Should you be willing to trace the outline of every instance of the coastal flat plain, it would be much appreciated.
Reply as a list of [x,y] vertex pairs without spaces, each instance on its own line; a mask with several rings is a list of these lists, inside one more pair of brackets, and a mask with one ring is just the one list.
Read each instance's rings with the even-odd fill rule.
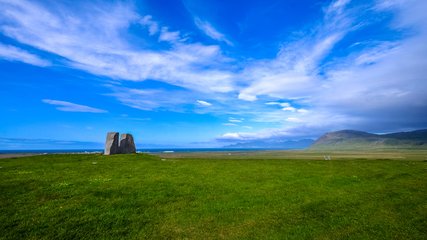
[[[155,155],[139,154],[105,156],[93,154],[56,154],[0,159],[0,239],[427,239],[427,150],[388,150],[367,152],[268,151],[245,152],[173,153]],[[325,155],[330,156],[331,160],[324,160]]]

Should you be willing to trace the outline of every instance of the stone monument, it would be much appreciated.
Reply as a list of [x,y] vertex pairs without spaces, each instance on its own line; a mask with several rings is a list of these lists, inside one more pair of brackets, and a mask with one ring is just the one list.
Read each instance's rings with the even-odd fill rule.
[[136,149],[133,137],[132,135],[127,133],[121,135],[120,142],[119,139],[119,133],[117,132],[108,132],[107,134],[105,146],[104,155],[111,155],[115,154],[124,153],[122,154],[136,153]]
[[127,154],[132,153],[136,153],[136,149],[133,137],[131,134],[121,134],[120,147],[119,145],[120,153]]
[[119,153],[119,133],[117,132],[108,132],[107,134],[105,146],[104,155],[110,155]]

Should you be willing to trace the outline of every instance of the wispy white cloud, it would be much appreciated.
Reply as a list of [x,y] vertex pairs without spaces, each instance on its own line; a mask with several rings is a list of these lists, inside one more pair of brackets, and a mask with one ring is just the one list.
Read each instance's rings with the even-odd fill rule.
[[289,117],[285,119],[287,120],[285,121],[297,123],[301,123],[304,122],[301,118],[293,117]]
[[224,134],[219,138],[217,139],[222,140],[240,140],[244,137],[240,135],[242,134],[236,133],[226,133]]
[[309,111],[305,109],[302,108],[300,109],[295,110],[299,113],[304,113],[302,114],[307,113],[309,112]]
[[294,112],[296,111],[296,108],[292,107],[288,106],[290,107],[286,107],[282,108],[283,111],[287,111]]
[[159,41],[164,41],[173,43],[177,42],[180,38],[180,33],[179,31],[175,31],[171,32],[167,27],[162,27],[161,32],[159,37]]
[[[58,4],[53,8],[49,8],[43,3],[22,0],[10,2],[1,2],[0,6],[4,11],[0,11],[0,16],[3,20],[0,24],[1,33],[22,43],[47,52],[58,55],[68,60],[66,64],[74,68],[80,69],[98,75],[106,76],[116,79],[135,81],[143,81],[147,79],[154,79],[190,89],[205,92],[228,92],[234,89],[232,78],[236,74],[228,70],[228,66],[222,63],[230,60],[222,55],[218,46],[195,43],[187,43],[180,36],[178,31],[172,31],[166,26],[161,26],[150,17],[142,17],[137,14],[132,4],[122,3],[106,3],[94,5],[88,2],[79,2],[75,7],[83,11],[74,11],[64,5]],[[140,45],[136,46],[129,41],[126,34],[130,25],[136,23],[145,24],[149,29],[148,38],[159,33],[159,40],[174,43],[164,49],[154,50]]]
[[280,103],[278,102],[268,102],[264,104],[268,105],[280,105]]
[[241,123],[242,121],[243,120],[231,118],[227,121],[234,123]]
[[[282,127],[276,128],[267,128],[259,130],[247,129],[253,131],[247,132],[227,132],[218,137],[217,140],[222,141],[249,141],[261,139],[269,139],[273,138],[280,139],[292,139],[311,138],[315,138],[325,133],[325,130],[330,131],[345,129],[345,127],[350,125],[355,126],[361,126],[367,123],[365,120],[354,116],[335,114],[327,112],[319,112],[308,117],[296,117],[294,116],[282,118],[286,115],[281,115],[283,123],[288,123]],[[267,117],[268,120],[272,120],[275,117]]]
[[233,123],[224,123],[221,125],[228,126],[239,126],[237,124]]
[[321,67],[321,61],[330,53],[333,48],[347,33],[353,29],[352,22],[347,18],[344,9],[349,1],[335,1],[325,11],[324,21],[296,41],[284,43],[275,59],[263,60],[254,61],[245,68],[243,76],[251,83],[240,91],[239,98],[248,101],[254,101],[258,99],[257,96],[266,95],[276,98],[297,98],[314,94],[319,88],[323,79],[319,74]]
[[283,108],[290,107],[291,107],[291,104],[287,102],[268,102],[264,104],[269,105],[277,105]]
[[336,13],[340,14],[343,10],[343,9],[346,5],[350,3],[351,0],[337,0],[333,2],[327,7],[326,12],[327,14]]
[[223,123],[222,125],[227,126],[231,126],[235,127],[239,126],[239,123],[242,123],[244,119],[242,118],[238,118],[230,117],[229,116],[228,121],[227,123]]
[[9,61],[18,61],[37,66],[45,67],[50,65],[50,62],[41,58],[38,56],[30,53],[22,49],[9,45],[7,45],[0,43],[0,57]]
[[233,43],[229,40],[227,38],[224,34],[221,33],[212,26],[209,22],[201,20],[201,19],[197,17],[195,18],[194,19],[195,25],[206,35],[211,38],[218,41],[223,42],[231,46],[233,46]]
[[98,113],[106,113],[107,111],[105,110],[78,104],[73,103],[65,101],[47,99],[43,99],[42,102],[52,105],[56,106],[56,109],[60,111],[71,112],[79,112]]
[[201,106],[207,107],[212,106],[212,104],[206,101],[200,100],[196,100],[196,103]]
[[147,111],[158,110],[166,110],[170,111],[181,112],[185,111],[184,105],[196,102],[195,97],[186,90],[175,90],[153,89],[147,89],[129,88],[120,86],[110,85],[106,86],[111,89],[112,93],[105,94],[108,96],[116,97],[116,99],[124,105],[133,108]]
[[307,111],[304,109],[298,109],[290,104],[291,103],[285,102],[267,102],[266,105],[275,105],[280,106],[283,111],[297,112],[302,113]]
[[148,29],[150,37],[151,36],[157,34],[159,31],[159,27],[158,23],[153,20],[151,15],[146,15],[139,21],[141,25],[146,26]]

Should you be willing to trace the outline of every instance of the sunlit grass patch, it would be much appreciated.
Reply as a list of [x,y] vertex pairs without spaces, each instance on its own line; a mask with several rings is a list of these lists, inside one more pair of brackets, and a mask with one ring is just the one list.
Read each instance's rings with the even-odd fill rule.
[[218,153],[211,155],[204,153],[192,158],[171,155],[167,158],[141,154],[105,156],[97,155],[52,155],[0,160],[0,219],[0,239],[208,239],[426,239],[427,209],[427,162],[423,161],[425,155],[412,152],[395,154],[408,158],[404,160],[369,160],[365,159],[392,158],[392,153],[357,155],[361,160],[353,160],[348,153],[334,154],[332,160],[316,159],[326,154],[309,152],[297,153],[269,152],[263,155],[259,153],[219,157]]
[[103,183],[108,182],[112,180],[111,178],[100,177],[96,177],[94,178],[90,178],[89,181],[91,183]]

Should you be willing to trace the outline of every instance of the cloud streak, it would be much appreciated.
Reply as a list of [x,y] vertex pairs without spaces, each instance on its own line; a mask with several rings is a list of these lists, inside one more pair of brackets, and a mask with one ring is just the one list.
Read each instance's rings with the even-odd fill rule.
[[224,34],[221,33],[212,26],[209,22],[201,20],[200,18],[196,17],[194,20],[195,25],[206,35],[211,38],[217,41],[226,43],[228,45],[233,46],[233,43],[229,40],[227,38]]
[[[89,3],[78,3],[81,9],[89,9],[91,13],[85,12],[74,12],[65,6],[59,4],[55,5],[55,9],[49,8],[44,4],[31,1],[20,0],[11,2],[1,2],[0,7],[5,10],[0,13],[1,22],[0,30],[3,34],[22,43],[66,59],[65,64],[94,74],[129,81],[143,81],[147,79],[155,79],[179,86],[199,91],[227,92],[233,90],[232,74],[222,62],[229,61],[222,55],[219,47],[214,45],[205,45],[198,43],[186,43],[178,31],[172,31],[166,26],[161,26],[150,17],[138,15],[131,4],[120,3],[108,3],[96,5]],[[171,44],[153,52],[152,48],[136,46],[129,42],[125,33],[132,23],[148,27],[150,33],[144,37],[148,40],[160,34],[157,39]]]
[[43,67],[49,66],[50,62],[39,57],[22,49],[13,46],[7,45],[0,43],[0,58],[2,58],[9,61],[15,61],[22,62],[33,65]]
[[44,99],[41,101],[47,104],[56,106],[56,109],[60,111],[71,112],[78,112],[97,113],[107,113],[107,111],[102,109],[95,108],[84,105],[77,104],[65,101],[46,99]]
[[212,104],[206,101],[200,100],[198,100],[196,101],[198,105],[206,107],[212,106]]

